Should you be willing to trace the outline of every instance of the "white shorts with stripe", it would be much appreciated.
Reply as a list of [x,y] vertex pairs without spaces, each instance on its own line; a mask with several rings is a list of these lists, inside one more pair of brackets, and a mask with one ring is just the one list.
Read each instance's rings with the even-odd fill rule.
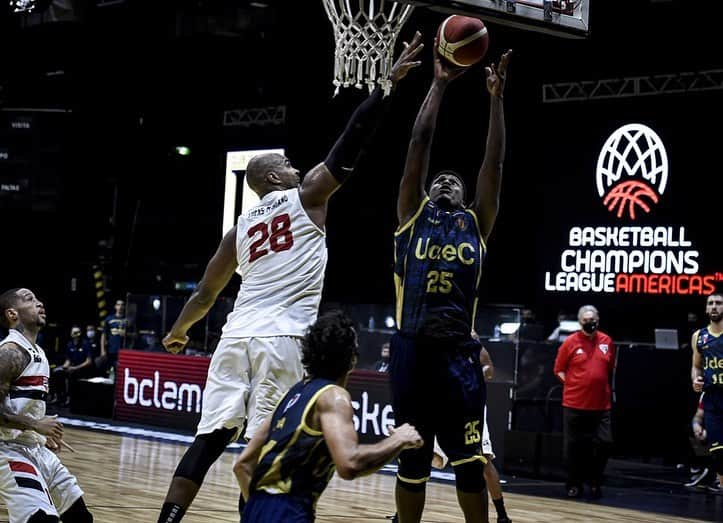
[[30,447],[11,442],[1,441],[0,446],[0,496],[7,505],[9,516],[9,523],[26,523],[31,516],[40,510],[51,516],[58,516],[68,510],[83,494],[76,479],[61,462],[57,456],[47,448],[39,446]]
[[268,415],[272,413],[279,400],[293,385],[302,379],[303,369],[301,362],[301,338],[286,336],[277,337],[222,338],[211,359],[206,385],[203,393],[202,414],[197,429],[197,435],[210,433],[221,428],[236,428],[238,437],[246,419],[248,420],[245,436],[249,440]]
[[[484,421],[482,437],[482,449],[484,456],[490,459],[495,459],[495,455],[493,451],[486,418],[487,407],[484,408]],[[448,464],[448,458],[439,445],[436,436],[434,440],[433,457],[433,465],[435,468],[442,469]]]
[[482,438],[482,444],[483,454],[489,458],[494,459],[495,457],[493,450],[489,433],[487,421],[486,417],[487,409],[485,405],[484,414],[484,422]]

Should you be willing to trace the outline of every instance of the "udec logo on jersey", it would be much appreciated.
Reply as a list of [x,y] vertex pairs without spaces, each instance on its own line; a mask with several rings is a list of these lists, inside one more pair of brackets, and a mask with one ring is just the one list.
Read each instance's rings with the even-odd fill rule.
[[628,124],[616,130],[606,141],[598,158],[596,173],[597,190],[608,210],[615,213],[618,218],[623,218],[626,214],[631,220],[636,220],[636,209],[649,213],[652,205],[657,204],[666,187],[668,175],[668,160],[665,147],[660,137],[650,128],[642,124]]

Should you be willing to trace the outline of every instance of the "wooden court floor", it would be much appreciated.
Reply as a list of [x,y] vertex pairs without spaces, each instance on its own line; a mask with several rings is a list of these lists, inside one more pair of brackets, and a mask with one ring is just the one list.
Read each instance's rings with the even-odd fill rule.
[[[66,440],[77,450],[75,454],[64,451],[61,459],[77,477],[86,494],[85,499],[97,523],[155,522],[172,474],[185,449],[184,445],[166,443],[80,430],[66,429]],[[393,491],[394,478],[389,475],[377,474],[351,482],[334,478],[319,502],[317,521],[327,523],[384,522],[394,512]],[[652,523],[700,521],[564,500],[509,494],[505,495],[509,515],[515,523],[566,522]],[[239,522],[236,508],[238,492],[231,470],[236,454],[225,453],[210,471],[199,495],[184,521],[190,523],[213,522]],[[423,521],[433,523],[463,523],[453,487],[445,484],[431,483],[427,491],[427,502]],[[0,502],[0,522],[7,522],[7,508]],[[490,506],[490,521],[496,521],[494,507]]]

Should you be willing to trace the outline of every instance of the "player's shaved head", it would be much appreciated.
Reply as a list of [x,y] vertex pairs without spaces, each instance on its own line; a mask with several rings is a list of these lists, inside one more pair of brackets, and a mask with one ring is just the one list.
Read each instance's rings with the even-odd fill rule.
[[265,192],[268,184],[266,177],[267,173],[282,165],[286,157],[276,153],[267,153],[255,156],[249,161],[246,172],[246,177],[249,187],[258,194]]

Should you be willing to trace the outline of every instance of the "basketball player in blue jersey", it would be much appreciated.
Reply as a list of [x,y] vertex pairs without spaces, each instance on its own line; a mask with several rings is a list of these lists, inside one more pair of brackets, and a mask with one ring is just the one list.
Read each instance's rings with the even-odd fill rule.
[[353,410],[349,393],[345,389],[348,375],[355,365],[358,351],[357,336],[350,318],[339,310],[322,315],[309,329],[302,342],[302,359],[307,376],[291,388],[282,399],[271,416],[265,421],[233,468],[244,496],[248,500],[242,518],[243,523],[305,523],[314,521],[316,503],[336,470],[342,478],[349,480],[376,471],[392,459],[403,449],[419,448],[423,442],[414,427],[406,424],[399,427],[387,438],[373,445],[360,445],[353,422]]
[[431,147],[441,100],[449,83],[464,71],[440,60],[434,44],[434,79],[414,125],[397,205],[399,227],[395,235],[395,279],[397,299],[397,332],[391,340],[391,363],[390,370],[395,418],[398,423],[410,423],[416,427],[425,442],[422,448],[401,452],[395,493],[400,523],[420,522],[424,508],[426,483],[430,476],[434,435],[454,468],[458,499],[467,523],[488,521],[487,501],[483,471],[484,458],[481,446],[485,395],[479,358],[480,344],[471,337],[485,245],[497,215],[505,146],[505,130],[502,98],[510,52],[504,53],[498,65],[486,68],[486,85],[491,98],[489,124],[485,156],[478,176],[476,192],[471,206],[465,207],[465,186],[460,175],[450,171],[442,171],[433,178],[428,196],[425,190]]
[[[218,345],[212,357],[203,394],[201,417],[194,440],[177,467],[159,516],[158,523],[179,523],[198,492],[209,469],[230,442],[238,438],[244,426],[246,439],[251,438],[285,392],[302,377],[300,343],[305,331],[316,319],[322,291],[327,255],[324,231],[329,199],[354,170],[368,140],[384,113],[385,104],[381,88],[370,95],[353,114],[346,128],[324,160],[303,177],[284,156],[276,154],[258,155],[249,162],[246,177],[250,187],[260,197],[260,202],[239,217],[236,225],[222,239],[202,278],[162,343],[172,353],[180,352],[188,341],[187,331],[208,312],[235,272],[239,273],[242,281],[233,310],[228,316]],[[393,87],[421,62],[414,60],[422,48],[421,35],[417,33],[393,66],[390,74]]]
[[709,325],[695,332],[692,337],[691,347],[693,351],[691,377],[693,382],[693,387],[696,392],[706,391],[703,399],[704,421],[713,467],[718,477],[718,486],[715,490],[719,492],[723,492],[720,486],[723,482],[723,293],[716,292],[708,296],[706,304],[706,314],[709,319]]

